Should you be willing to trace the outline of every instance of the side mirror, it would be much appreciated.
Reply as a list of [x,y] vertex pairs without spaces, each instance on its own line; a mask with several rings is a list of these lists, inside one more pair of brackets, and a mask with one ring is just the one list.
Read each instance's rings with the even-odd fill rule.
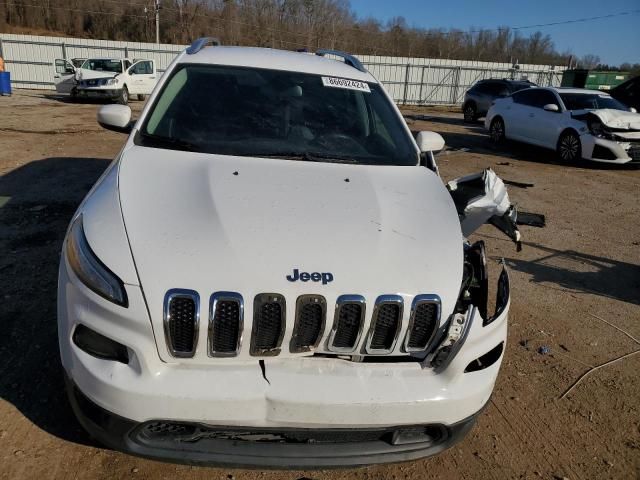
[[545,104],[543,108],[545,111],[554,112],[556,113],[560,111],[559,106],[556,104]]
[[117,105],[105,105],[99,108],[97,115],[97,121],[103,128],[121,133],[130,133],[133,127],[133,123],[131,120],[131,111],[130,107],[123,105]]
[[435,152],[439,151],[443,149],[445,145],[445,141],[441,135],[435,132],[429,131],[422,131],[418,133],[416,138],[416,142],[421,153],[431,152]]
[[136,73],[134,68],[131,68],[126,72],[130,75],[134,75]]

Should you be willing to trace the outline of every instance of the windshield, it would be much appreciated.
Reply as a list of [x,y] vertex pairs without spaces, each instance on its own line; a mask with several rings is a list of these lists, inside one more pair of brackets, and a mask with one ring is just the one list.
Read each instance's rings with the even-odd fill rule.
[[622,103],[608,95],[604,94],[591,93],[587,94],[577,93],[560,93],[560,96],[567,110],[600,109],[614,109],[618,110],[629,111],[628,107]]
[[302,160],[393,165],[416,165],[418,159],[416,150],[404,125],[379,85],[357,81],[302,73],[238,67],[185,64],[175,71],[162,90],[136,140],[138,144],[155,147],[240,156],[273,157]]
[[81,68],[90,70],[99,71],[103,71],[117,73],[122,73],[122,63],[118,60],[94,59],[88,59],[83,63]]

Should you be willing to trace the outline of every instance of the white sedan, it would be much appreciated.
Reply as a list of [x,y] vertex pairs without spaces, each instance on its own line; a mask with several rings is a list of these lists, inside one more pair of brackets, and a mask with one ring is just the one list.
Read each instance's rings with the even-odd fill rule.
[[485,120],[485,128],[489,131],[492,141],[499,143],[506,138],[556,150],[561,160],[568,162],[575,162],[581,159],[620,164],[640,161],[640,114],[601,91],[567,88],[532,88],[516,92],[508,97],[496,100],[490,109]]

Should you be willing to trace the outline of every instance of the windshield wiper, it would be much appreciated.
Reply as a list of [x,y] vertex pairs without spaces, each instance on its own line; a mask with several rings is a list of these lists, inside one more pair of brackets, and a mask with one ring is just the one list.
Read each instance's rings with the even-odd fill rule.
[[202,149],[198,146],[189,142],[177,138],[171,137],[167,137],[151,134],[141,132],[140,134],[143,139],[154,145],[148,145],[151,146],[163,146],[169,148],[193,152],[200,152]]
[[276,158],[288,160],[299,160],[312,162],[343,163],[354,164],[359,162],[352,158],[327,154],[304,152],[279,152],[277,153],[251,153],[243,154],[243,156],[271,158]]

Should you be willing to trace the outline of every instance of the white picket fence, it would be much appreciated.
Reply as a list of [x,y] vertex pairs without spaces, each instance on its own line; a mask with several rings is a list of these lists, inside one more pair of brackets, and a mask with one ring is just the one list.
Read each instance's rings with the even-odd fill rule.
[[[397,103],[410,104],[455,104],[461,102],[465,91],[478,80],[486,78],[526,78],[542,86],[559,86],[565,67],[542,65],[519,65],[515,68],[508,63],[362,55],[360,60],[385,86]],[[11,72],[13,88],[53,89],[53,63],[56,58],[70,59],[91,57],[132,58],[147,58],[155,60],[158,70],[164,71],[177,53],[184,49],[184,45],[162,44],[23,35],[5,34],[0,33],[0,54],[5,60],[6,69]]]

